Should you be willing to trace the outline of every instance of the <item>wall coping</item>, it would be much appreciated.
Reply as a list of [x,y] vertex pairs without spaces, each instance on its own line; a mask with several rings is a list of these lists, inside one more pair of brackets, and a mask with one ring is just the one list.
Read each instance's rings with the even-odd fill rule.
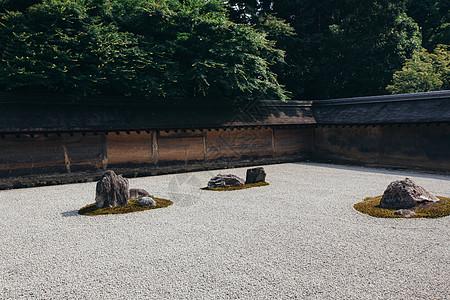
[[362,97],[340,98],[336,99],[316,100],[313,101],[313,106],[327,106],[350,105],[370,104],[379,103],[406,102],[412,101],[435,100],[447,99],[450,100],[450,90],[446,90],[444,91],[438,91],[406,94],[386,95],[370,96]]
[[77,103],[72,103],[70,98],[59,95],[36,95],[0,92],[0,110],[2,114],[0,121],[0,134],[38,133],[43,132],[98,132],[164,130],[273,127],[294,126],[298,127],[330,125],[400,124],[437,123],[450,123],[450,91],[421,93],[322,100],[289,100],[285,102],[277,100],[259,100],[238,105],[220,100],[206,99],[201,100],[197,99],[188,102],[177,99],[160,100],[150,103],[144,98],[114,98],[104,97],[90,98]]

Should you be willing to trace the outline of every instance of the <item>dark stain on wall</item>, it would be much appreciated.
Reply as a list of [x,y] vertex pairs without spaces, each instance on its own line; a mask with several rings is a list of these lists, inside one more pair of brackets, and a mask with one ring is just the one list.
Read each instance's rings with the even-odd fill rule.
[[366,127],[348,126],[320,126],[315,129],[315,159],[325,161],[387,167],[398,168],[405,168],[450,173],[450,126],[446,124],[422,124],[408,125],[399,125]]

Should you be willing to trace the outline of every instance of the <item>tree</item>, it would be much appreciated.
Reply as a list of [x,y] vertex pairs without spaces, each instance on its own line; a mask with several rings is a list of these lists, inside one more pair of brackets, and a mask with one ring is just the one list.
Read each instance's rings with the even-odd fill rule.
[[180,1],[176,0],[158,1],[152,0],[45,0],[39,4],[33,5],[22,11],[8,11],[1,14],[0,39],[5,42],[0,45],[0,88],[10,90],[49,91],[70,94],[76,98],[101,94],[114,94],[131,96],[192,98],[198,97],[246,100],[258,98],[287,99],[287,93],[277,80],[271,66],[283,60],[284,52],[275,48],[275,42],[267,39],[266,35],[247,25],[237,24],[229,20],[223,3],[218,0],[205,1],[199,0]]
[[419,25],[421,29],[423,37],[423,46],[430,51],[435,48],[437,44],[450,44],[450,0],[409,0],[407,3],[407,14],[413,18]]
[[411,56],[414,50],[420,48],[421,39],[418,27],[412,19],[405,15],[405,0],[400,1],[378,0],[313,1],[303,0],[286,1],[272,0],[249,1],[242,0],[238,1],[230,0],[230,5],[235,21],[248,22],[260,27],[260,20],[271,14],[285,21],[295,29],[296,34],[277,37],[277,46],[286,51],[286,64],[278,71],[279,79],[296,98],[320,99],[324,98],[371,95],[383,93],[395,70],[400,69],[405,60]]
[[38,3],[42,3],[43,0],[0,0],[0,12],[3,11],[7,10],[12,11],[23,11],[27,8]]
[[417,24],[404,13],[397,14],[391,10],[391,16],[386,16],[387,7],[381,5],[372,8],[370,14],[361,17],[361,13],[343,22],[329,26],[330,33],[325,39],[323,48],[324,52],[321,64],[323,71],[317,80],[318,89],[323,98],[361,96],[374,95],[384,93],[384,88],[390,81],[394,72],[400,68],[404,62],[415,50],[420,48],[421,40]]
[[412,58],[407,60],[402,69],[402,70],[395,72],[393,76],[393,83],[387,86],[387,91],[392,94],[409,93],[434,91],[450,89],[450,46],[446,45],[438,45],[434,52],[435,53],[428,53],[425,48],[415,52]]

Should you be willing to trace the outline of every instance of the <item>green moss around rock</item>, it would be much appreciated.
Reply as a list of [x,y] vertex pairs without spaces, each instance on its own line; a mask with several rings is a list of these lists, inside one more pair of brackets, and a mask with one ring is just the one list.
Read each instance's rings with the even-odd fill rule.
[[206,187],[202,188],[201,189],[201,190],[218,191],[229,191],[245,189],[256,187],[266,186],[270,184],[266,182],[257,182],[259,183],[245,184],[241,186],[231,186],[227,187],[211,188]]
[[124,206],[114,207],[101,208],[97,208],[96,203],[91,204],[82,208],[77,212],[81,215],[93,216],[97,215],[116,214],[123,214],[135,212],[166,207],[172,205],[173,201],[161,198],[153,197],[157,205],[155,206],[148,206],[136,203],[137,198],[133,199],[130,199],[128,204]]
[[[360,212],[374,217],[383,218],[407,218],[400,215],[396,215],[392,213],[398,209],[385,209],[380,207],[380,201],[382,196],[378,196],[376,197],[366,197],[363,201],[358,203],[354,205],[355,210]],[[441,201],[428,208],[412,209],[416,214],[408,218],[438,218],[448,216],[450,215],[450,198],[438,196]]]

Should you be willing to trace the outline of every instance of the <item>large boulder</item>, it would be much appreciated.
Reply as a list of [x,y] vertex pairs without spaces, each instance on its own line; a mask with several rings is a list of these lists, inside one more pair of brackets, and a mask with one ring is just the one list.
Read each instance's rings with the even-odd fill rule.
[[101,208],[108,207],[112,207],[123,206],[128,203],[129,195],[129,184],[127,179],[119,175],[116,175],[114,171],[110,170],[105,172],[102,176],[101,180],[97,183],[96,190],[96,199],[95,197],[97,207]]
[[228,187],[233,186],[240,186],[244,185],[244,180],[236,175],[230,174],[222,175],[224,174],[218,174],[218,175],[212,178],[208,183],[208,188]]
[[436,196],[427,191],[422,187],[417,185],[413,181],[408,178],[404,180],[396,181],[390,183],[384,193],[380,202],[380,207],[384,208],[393,209],[405,209],[412,208],[422,203],[427,202],[438,202],[439,200]]
[[266,174],[263,167],[259,167],[255,168],[247,169],[246,175],[246,179],[245,184],[249,184],[253,183],[264,182],[265,180]]

